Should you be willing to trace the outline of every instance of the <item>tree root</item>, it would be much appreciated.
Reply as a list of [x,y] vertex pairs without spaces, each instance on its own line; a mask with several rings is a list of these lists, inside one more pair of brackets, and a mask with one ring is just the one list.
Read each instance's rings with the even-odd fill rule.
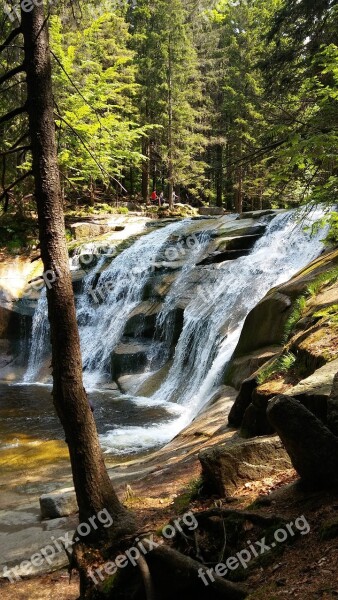
[[251,523],[260,527],[269,527],[277,523],[287,523],[287,519],[277,514],[269,515],[263,515],[259,513],[251,511],[245,511],[230,509],[213,508],[211,509],[195,513],[194,516],[198,522],[204,522],[213,517],[228,518],[234,517],[251,522]]
[[201,600],[240,600],[245,598],[249,594],[244,587],[238,585],[225,580],[213,573],[214,581],[210,581],[209,585],[204,584],[200,576],[201,568],[201,563],[194,560],[169,547],[161,546],[147,555],[147,559],[158,596],[162,600],[171,600],[173,597],[176,600]]

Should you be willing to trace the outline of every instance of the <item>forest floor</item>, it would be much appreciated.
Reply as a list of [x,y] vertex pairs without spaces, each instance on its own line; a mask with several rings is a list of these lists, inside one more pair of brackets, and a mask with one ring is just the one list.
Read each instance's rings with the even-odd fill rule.
[[[277,515],[283,517],[288,523],[304,516],[311,529],[309,535],[300,535],[282,544],[259,560],[251,562],[242,581],[252,592],[247,600],[275,600],[289,596],[301,600],[317,599],[328,600],[338,597],[338,492],[303,492],[297,483],[297,475],[292,468],[257,481],[243,482],[232,495],[230,501],[218,496],[200,496],[197,492],[201,474],[198,452],[205,447],[236,438],[237,433],[225,427],[224,420],[225,406],[229,405],[229,397],[216,402],[206,418],[191,426],[166,447],[139,462],[141,477],[121,479],[117,487],[120,498],[135,512],[141,529],[157,532],[172,519],[191,510],[195,513],[215,507],[239,511],[252,510],[266,516]],[[63,569],[51,574],[25,579],[14,584],[0,582],[0,596],[2,600],[12,600],[13,596],[19,600],[75,600],[78,596],[78,579],[75,573],[70,582],[67,570]],[[255,537],[258,530],[252,529],[252,540],[259,540],[262,536]],[[133,461],[128,469],[134,473],[137,461]],[[252,526],[249,522],[244,525],[249,531]]]
[[[262,502],[258,512],[267,515],[276,514],[281,515],[290,521],[304,515],[311,528],[310,534],[299,538],[292,544],[287,543],[278,547],[278,553],[271,553],[263,563],[248,571],[248,577],[245,583],[252,591],[249,600],[272,600],[289,597],[301,600],[317,599],[326,600],[338,598],[338,520],[337,516],[338,504],[338,493],[316,492],[309,493],[301,491],[295,483],[297,476],[290,470],[273,477],[243,485],[234,495],[231,507],[237,510],[245,509],[258,499]],[[75,600],[78,596],[78,578],[75,573],[70,582],[68,571],[64,569],[51,574],[24,580],[14,584],[0,583],[1,600],[12,600],[13,596],[18,600]],[[156,486],[148,482],[137,488],[137,493],[129,503],[139,518],[141,526],[156,530],[179,512],[175,508],[176,500],[169,506],[163,498],[163,493],[156,497]],[[192,474],[197,477],[201,474],[197,458],[194,468],[190,465],[189,473],[179,473],[175,482],[177,489],[181,489],[181,496],[189,492]],[[218,497],[192,500],[184,509],[196,511],[205,510],[223,502]],[[224,503],[223,508],[230,506]]]

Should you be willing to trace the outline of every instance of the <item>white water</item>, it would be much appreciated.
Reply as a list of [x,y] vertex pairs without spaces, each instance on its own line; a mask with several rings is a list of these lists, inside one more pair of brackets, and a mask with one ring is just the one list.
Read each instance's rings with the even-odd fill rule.
[[249,312],[273,286],[283,283],[320,254],[323,247],[322,241],[323,231],[312,237],[304,231],[304,227],[317,220],[321,215],[312,213],[306,223],[297,224],[295,213],[283,213],[275,218],[269,225],[266,233],[256,244],[250,256],[227,262],[206,273],[205,280],[185,311],[184,328],[176,348],[174,362],[167,378],[159,390],[152,396],[151,401],[155,403],[176,401],[182,408],[182,414],[176,419],[161,426],[156,425],[145,427],[126,427],[113,430],[101,438],[106,449],[124,452],[139,449],[165,443],[171,439],[189,423],[206,405],[219,385],[226,365],[230,359],[237,345],[245,318]]
[[[129,248],[114,259],[104,271],[106,256],[102,256],[96,265],[84,279],[84,289],[77,304],[77,311],[82,351],[85,386],[91,390],[109,378],[111,352],[120,340],[128,317],[141,302],[145,285],[155,270],[159,253],[164,249],[173,234],[185,229],[186,221],[174,223],[159,231],[155,231],[139,239]],[[39,375],[42,359],[48,349],[48,337],[47,302],[45,292],[40,298],[34,316],[32,338],[28,368],[24,379],[26,383],[35,382]],[[95,253],[95,245],[86,245],[85,252],[88,256]],[[71,267],[78,266],[79,257],[77,253],[71,263]],[[100,270],[103,270],[99,280],[99,285],[95,288],[95,279]]]
[[48,321],[47,302],[46,290],[44,289],[42,292],[36,309],[34,315],[32,327],[32,335],[31,344],[27,369],[23,379],[24,383],[34,382],[38,375],[42,365],[43,358],[48,349],[49,325]]
[[[266,233],[257,243],[249,256],[210,267],[196,267],[208,242],[208,237],[201,238],[200,242],[187,256],[186,263],[169,292],[157,322],[158,327],[163,330],[164,348],[172,329],[171,315],[177,304],[186,294],[190,275],[196,269],[203,273],[202,284],[197,288],[184,312],[184,327],[177,345],[172,366],[160,389],[150,398],[135,397],[133,401],[139,406],[168,406],[168,417],[166,421],[134,427],[118,427],[100,437],[106,450],[120,453],[141,450],[169,441],[201,411],[220,384],[227,363],[230,359],[237,344],[245,317],[272,287],[286,281],[319,254],[322,248],[322,231],[313,237],[304,231],[304,222],[297,224],[295,213],[281,213],[269,224]],[[96,267],[87,275],[77,308],[84,365],[86,387],[93,389],[109,378],[110,358],[112,351],[120,341],[127,319],[142,300],[145,286],[153,273],[156,262],[161,260],[172,235],[184,234],[187,222],[173,224],[144,236],[110,263],[100,276],[98,288],[93,289],[98,273],[105,267],[105,258],[100,259]],[[38,374],[46,336],[45,300],[42,296],[34,318],[34,333],[26,381],[33,381]],[[320,215],[313,213],[309,219],[313,223]]]

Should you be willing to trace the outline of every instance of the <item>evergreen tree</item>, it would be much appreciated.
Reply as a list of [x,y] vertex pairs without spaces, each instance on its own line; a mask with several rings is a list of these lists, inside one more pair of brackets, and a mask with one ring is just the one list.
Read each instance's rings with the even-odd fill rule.
[[51,20],[52,47],[56,61],[54,68],[55,96],[58,115],[57,117],[59,152],[59,160],[66,187],[68,183],[89,189],[90,195],[94,197],[96,182],[109,186],[114,178],[121,179],[124,175],[126,169],[140,164],[139,141],[144,132],[138,125],[138,116],[134,101],[137,89],[134,78],[135,70],[132,62],[133,54],[127,47],[129,36],[126,23],[122,17],[110,11],[92,19],[91,11],[84,9],[81,26],[64,33],[62,19],[56,16]]
[[142,123],[153,127],[152,132],[143,144],[143,153],[146,158],[143,171],[143,198],[148,199],[150,175],[154,189],[160,179],[162,188],[164,183],[168,184],[168,198],[170,203],[174,187],[180,191],[196,192],[203,183],[205,165],[199,158],[205,144],[205,140],[200,124],[201,86],[197,65],[197,55],[192,43],[190,28],[186,20],[187,14],[181,0],[157,0],[153,2],[141,0],[130,14],[132,46],[135,50],[138,70],[137,81],[140,86],[139,101]]

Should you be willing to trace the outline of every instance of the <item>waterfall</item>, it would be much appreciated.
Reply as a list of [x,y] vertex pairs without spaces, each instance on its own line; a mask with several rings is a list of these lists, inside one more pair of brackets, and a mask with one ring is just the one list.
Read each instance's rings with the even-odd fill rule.
[[[301,221],[294,211],[280,213],[267,223],[266,232],[257,242],[248,256],[210,266],[198,266],[211,242],[212,224],[205,222],[205,233],[199,232],[189,252],[183,253],[181,268],[177,270],[156,321],[157,340],[160,332],[162,358],[166,360],[173,328],[172,317],[175,310],[184,307],[184,322],[167,375],[159,389],[150,397],[135,396],[127,399],[139,406],[166,406],[168,416],[159,423],[149,423],[145,426],[115,426],[100,437],[105,450],[120,453],[139,450],[167,442],[189,423],[208,402],[220,385],[225,367],[237,345],[245,318],[250,311],[272,287],[284,282],[319,255],[323,247],[321,240],[323,232],[312,235],[303,228],[319,219],[322,213],[313,213]],[[85,385],[90,389],[98,388],[110,379],[110,364],[112,351],[121,341],[127,320],[144,299],[146,287],[152,277],[169,264],[168,249],[176,240],[192,232],[192,220],[173,223],[143,236],[113,260],[103,255],[85,277],[77,302],[77,311],[83,359]],[[25,381],[36,381],[47,341],[46,297],[42,294],[34,318],[32,343]],[[224,226],[234,223],[233,217],[224,217]],[[152,348],[151,352],[156,356],[157,349]]]
[[[77,303],[77,309],[85,382],[88,388],[94,387],[109,377],[110,367],[110,358],[112,351],[120,340],[127,319],[134,309],[141,302],[145,286],[150,276],[156,268],[156,262],[159,258],[159,254],[164,251],[172,235],[186,228],[186,221],[172,223],[164,229],[154,231],[147,235],[143,236],[106,266],[107,256],[102,256],[96,265],[86,276],[83,283],[83,291]],[[26,383],[35,381],[41,367],[41,361],[48,348],[48,327],[46,294],[42,293],[34,315],[31,348],[28,368],[24,379]],[[86,245],[85,253],[95,255],[95,245]],[[71,263],[78,266],[78,252]],[[98,286],[95,285],[98,273],[100,274]]]
[[49,329],[47,306],[47,301],[46,290],[43,289],[34,314],[30,347],[29,352],[28,366],[23,379],[24,383],[32,382],[36,380],[42,367],[43,358],[48,351]]
[[102,437],[102,441],[105,446],[121,452],[128,448],[135,449],[164,443],[171,439],[194,418],[208,402],[221,382],[225,366],[230,359],[237,345],[246,316],[271,288],[286,281],[320,254],[323,247],[321,240],[323,236],[322,230],[314,235],[303,229],[320,218],[322,213],[316,212],[301,220],[296,212],[278,214],[269,225],[265,234],[255,245],[249,256],[222,263],[211,269],[205,270],[204,281],[198,288],[196,294],[185,310],[183,330],[177,345],[173,364],[167,377],[160,389],[147,401],[151,403],[177,402],[182,410],[180,416],[160,426],[156,425],[148,427],[126,427],[112,430]]

